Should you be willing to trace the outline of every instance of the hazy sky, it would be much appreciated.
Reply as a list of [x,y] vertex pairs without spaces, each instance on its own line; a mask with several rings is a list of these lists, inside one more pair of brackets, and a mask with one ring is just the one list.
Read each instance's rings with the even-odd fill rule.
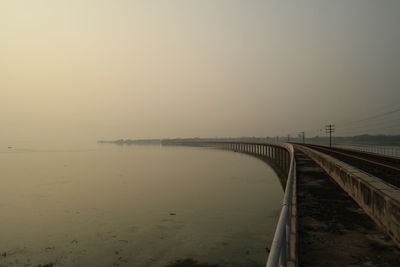
[[189,0],[142,1],[114,0],[105,1],[67,0],[0,0],[0,139],[12,142],[61,139],[88,140],[127,138],[254,136],[294,135],[304,130],[311,136],[327,123],[339,123],[360,119],[400,106],[400,1],[352,0],[333,1]]

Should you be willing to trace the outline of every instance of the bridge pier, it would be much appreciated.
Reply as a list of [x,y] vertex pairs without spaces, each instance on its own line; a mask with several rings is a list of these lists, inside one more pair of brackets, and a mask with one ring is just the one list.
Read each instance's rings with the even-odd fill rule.
[[278,162],[280,167],[284,166],[282,164],[282,151],[279,147],[277,150],[278,154]]

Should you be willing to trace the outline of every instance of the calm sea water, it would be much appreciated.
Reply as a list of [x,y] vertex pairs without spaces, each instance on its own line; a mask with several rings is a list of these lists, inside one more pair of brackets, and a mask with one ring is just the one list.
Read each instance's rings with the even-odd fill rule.
[[0,254],[0,266],[35,266],[52,263],[58,266],[164,266],[177,259],[190,258],[207,263],[216,263],[222,266],[264,266],[267,256],[265,248],[271,242],[278,217],[283,194],[278,178],[269,166],[257,159],[243,154],[213,149],[181,147],[94,145],[92,147],[68,148],[22,147],[0,148]]

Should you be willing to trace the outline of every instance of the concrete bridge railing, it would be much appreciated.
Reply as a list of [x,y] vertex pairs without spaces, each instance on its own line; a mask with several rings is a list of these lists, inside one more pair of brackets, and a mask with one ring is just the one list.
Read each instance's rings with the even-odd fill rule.
[[[173,145],[215,147],[253,155],[259,157],[265,158],[273,162],[277,166],[281,175],[285,175],[286,178],[283,184],[285,188],[285,192],[279,219],[271,246],[267,262],[265,267],[290,266],[297,266],[297,209],[296,186],[296,163],[294,153],[294,149],[291,144],[283,143],[271,143],[257,142],[235,141],[188,141],[176,141],[166,144]],[[276,172],[278,169],[274,168]]]
[[296,149],[301,150],[318,164],[326,171],[345,192],[356,201],[361,208],[374,220],[376,224],[388,234],[396,244],[400,248],[400,190],[376,177],[368,174],[346,163],[318,151],[302,146],[296,145]]

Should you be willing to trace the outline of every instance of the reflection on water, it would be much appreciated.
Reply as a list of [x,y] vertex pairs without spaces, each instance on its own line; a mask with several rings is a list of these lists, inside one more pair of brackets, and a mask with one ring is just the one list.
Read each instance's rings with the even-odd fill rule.
[[222,266],[264,266],[267,255],[265,248],[272,238],[283,194],[278,179],[269,166],[259,160],[243,154],[211,149],[176,147],[140,146],[121,147],[106,144],[90,149],[26,149],[1,147],[0,152],[0,175],[1,179],[0,194],[1,221],[0,238],[0,266],[34,266],[51,263],[56,266],[164,266],[175,260],[189,258],[208,263],[216,263]]

